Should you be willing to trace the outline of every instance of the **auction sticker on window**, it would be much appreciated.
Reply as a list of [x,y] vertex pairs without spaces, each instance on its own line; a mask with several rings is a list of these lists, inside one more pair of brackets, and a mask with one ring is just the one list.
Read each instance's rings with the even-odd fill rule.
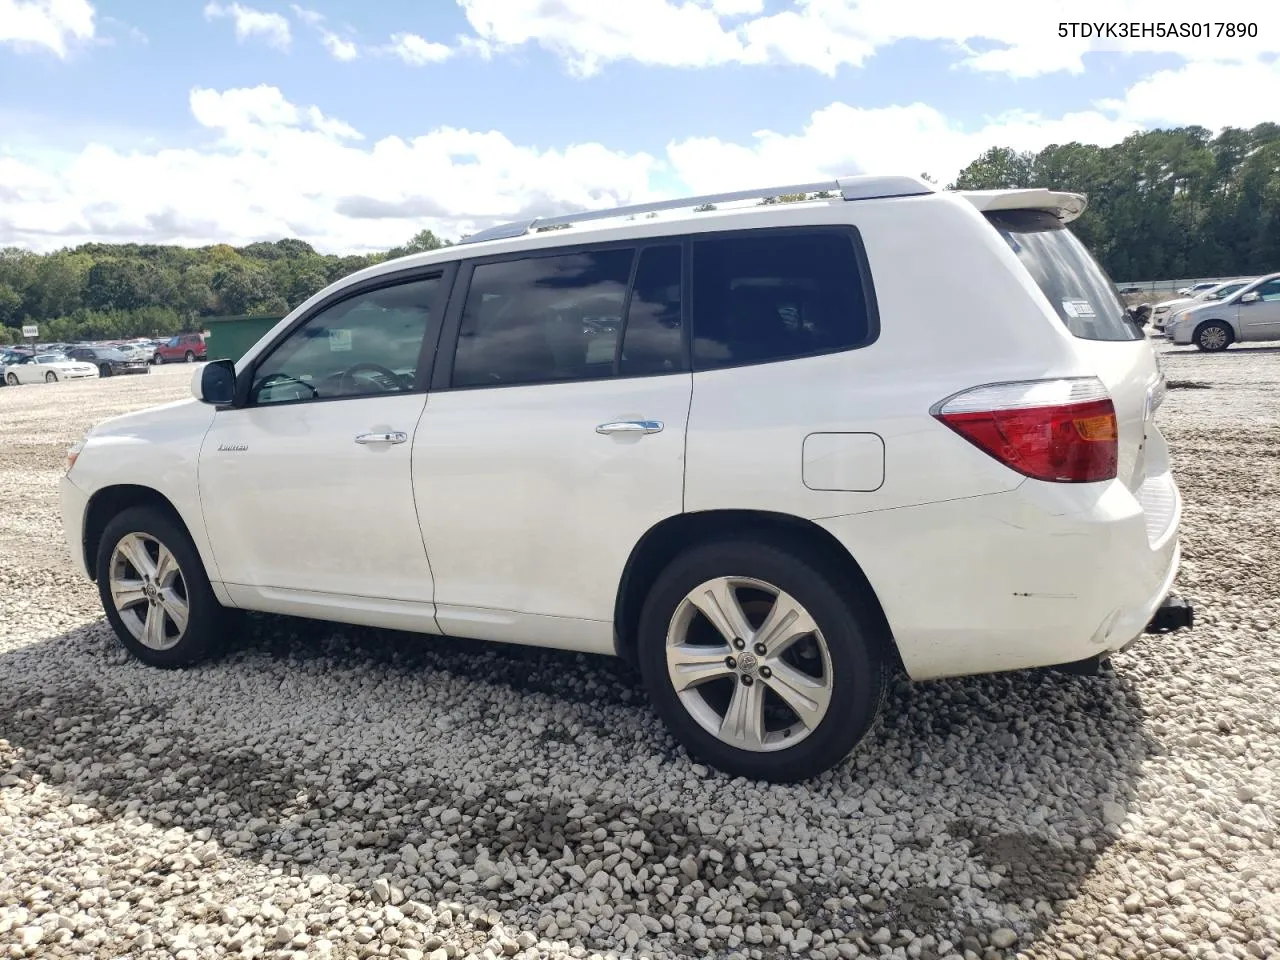
[[352,350],[352,337],[351,330],[347,329],[329,329],[329,348],[331,352],[346,352]]
[[1091,319],[1096,317],[1095,312],[1090,302],[1086,300],[1076,299],[1064,299],[1062,303],[1063,308],[1067,315],[1073,318],[1084,318]]

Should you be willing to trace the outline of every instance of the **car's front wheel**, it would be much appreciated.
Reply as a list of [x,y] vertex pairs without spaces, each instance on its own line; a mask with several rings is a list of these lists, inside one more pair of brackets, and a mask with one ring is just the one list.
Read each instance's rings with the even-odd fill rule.
[[746,540],[707,543],[678,556],[660,576],[645,602],[639,633],[640,668],[655,708],[677,738],[695,756],[732,775],[789,783],[817,775],[841,761],[873,726],[887,684],[882,646],[823,568],[802,555],[764,543]]
[[1234,335],[1230,326],[1223,321],[1210,321],[1197,328],[1194,337],[1194,343],[1200,350],[1208,352],[1218,352],[1226,349],[1234,341]]
[[52,371],[48,371],[45,376],[45,381],[48,383],[54,383],[58,382],[58,377],[56,373]]
[[186,666],[206,658],[215,649],[226,627],[226,610],[217,602],[196,549],[188,535],[170,515],[151,506],[126,509],[106,524],[96,556],[97,583],[106,615],[121,642],[136,658],[150,665],[167,668]]
[[109,364],[101,364],[99,367],[99,376],[103,378],[111,376],[113,371]]
[[153,355],[152,361],[153,365],[159,365],[163,364],[164,360],[162,355],[158,352]]

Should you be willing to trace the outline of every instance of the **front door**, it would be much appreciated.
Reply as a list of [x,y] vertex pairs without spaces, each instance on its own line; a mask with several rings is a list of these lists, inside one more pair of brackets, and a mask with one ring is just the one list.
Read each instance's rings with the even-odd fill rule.
[[[435,335],[433,320],[443,284],[438,274],[338,295],[281,338],[243,375],[248,381],[237,407],[218,411],[201,449],[199,484],[207,528],[220,571],[237,602],[265,609],[297,610],[296,604],[350,596],[429,606],[433,596],[431,572],[417,522],[411,479],[411,442],[427,398],[418,377],[425,339]],[[413,608],[429,621],[430,606]]]
[[607,652],[612,649],[614,603],[630,551],[653,525],[683,510],[684,443],[692,386],[683,348],[681,308],[681,246],[669,242],[650,246],[606,245],[558,254],[490,259],[460,271],[458,285],[467,295],[453,298],[433,387],[413,449],[413,478],[424,538],[433,560],[437,621],[444,633]]
[[1252,292],[1259,294],[1259,299],[1248,303],[1238,302],[1238,324],[1244,341],[1274,340],[1280,339],[1280,279],[1274,279],[1258,285]]

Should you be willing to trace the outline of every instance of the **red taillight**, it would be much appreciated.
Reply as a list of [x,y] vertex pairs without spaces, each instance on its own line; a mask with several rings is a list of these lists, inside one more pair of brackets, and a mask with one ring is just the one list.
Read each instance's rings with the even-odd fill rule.
[[1016,471],[1034,479],[1055,482],[1097,482],[1116,478],[1118,466],[1118,431],[1114,406],[1103,384],[1094,377],[988,385],[961,393],[940,404],[933,412],[938,419],[979,448]]

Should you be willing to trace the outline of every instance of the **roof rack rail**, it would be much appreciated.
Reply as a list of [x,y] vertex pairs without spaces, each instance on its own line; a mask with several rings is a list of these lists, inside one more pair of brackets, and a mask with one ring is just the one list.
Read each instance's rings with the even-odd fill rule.
[[936,192],[936,188],[926,181],[911,176],[852,176],[832,180],[719,193],[567,214],[551,217],[520,220],[502,224],[475,233],[459,242],[470,243],[519,237],[534,229],[566,226],[576,223],[695,207],[704,205],[791,195],[823,192],[837,194],[845,201],[918,196]]

